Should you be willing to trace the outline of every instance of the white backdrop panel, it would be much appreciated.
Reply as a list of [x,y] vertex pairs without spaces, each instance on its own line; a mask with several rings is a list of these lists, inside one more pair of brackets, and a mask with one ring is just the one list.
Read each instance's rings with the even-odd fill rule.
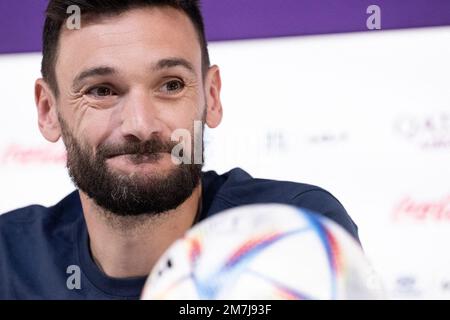
[[[450,27],[246,41],[238,41],[209,44],[212,61],[220,66],[223,83],[224,120],[220,127],[206,132],[206,168],[223,172],[238,165],[255,176],[296,181],[318,185],[330,191],[341,201],[360,228],[360,234],[365,250],[383,279],[391,298],[450,298],[450,255],[445,248],[450,241],[450,95],[449,85]],[[0,55],[0,87],[2,91],[2,107],[0,111],[0,213],[32,203],[52,205],[74,189],[64,167],[64,153],[62,144],[51,145],[42,138],[38,130],[33,95],[34,80],[39,76],[40,54]]]

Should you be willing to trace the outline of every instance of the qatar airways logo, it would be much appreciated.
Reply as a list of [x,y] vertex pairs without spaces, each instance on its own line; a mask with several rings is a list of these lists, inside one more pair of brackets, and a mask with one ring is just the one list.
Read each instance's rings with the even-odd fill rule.
[[410,197],[406,197],[400,201],[395,207],[392,214],[393,220],[397,222],[404,221],[429,222],[437,222],[450,221],[450,195],[448,195],[436,201],[421,201],[415,200]]
[[445,112],[444,112],[421,116],[415,115],[403,115],[396,118],[394,122],[394,131],[406,140],[414,143],[424,149],[441,149],[443,148],[450,149],[450,113]]

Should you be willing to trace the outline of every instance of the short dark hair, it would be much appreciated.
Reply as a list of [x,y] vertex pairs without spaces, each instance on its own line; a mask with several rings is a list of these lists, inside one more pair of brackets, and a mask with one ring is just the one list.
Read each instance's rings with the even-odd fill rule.
[[69,16],[67,12],[67,8],[72,5],[77,5],[80,9],[82,15],[89,15],[89,19],[98,16],[106,16],[117,15],[131,9],[143,7],[161,7],[168,6],[182,11],[188,16],[197,32],[202,52],[202,72],[204,77],[210,65],[207,43],[204,28],[203,18],[200,9],[199,0],[50,0],[46,10],[46,17],[43,32],[43,54],[41,66],[41,70],[42,76],[56,95],[58,95],[58,88],[56,79],[55,68],[58,51],[59,38],[62,27]]

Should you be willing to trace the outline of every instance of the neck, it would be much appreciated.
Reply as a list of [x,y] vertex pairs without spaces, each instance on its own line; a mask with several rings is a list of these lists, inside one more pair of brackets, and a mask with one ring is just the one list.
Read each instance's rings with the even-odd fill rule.
[[177,239],[181,237],[193,224],[201,204],[201,184],[199,184],[188,199],[175,209],[155,216],[150,214],[133,217],[120,217],[100,207],[80,189],[79,193],[90,239],[90,247],[92,255],[97,264],[107,276],[118,278],[124,278],[142,276],[147,276],[156,262],[166,249]]

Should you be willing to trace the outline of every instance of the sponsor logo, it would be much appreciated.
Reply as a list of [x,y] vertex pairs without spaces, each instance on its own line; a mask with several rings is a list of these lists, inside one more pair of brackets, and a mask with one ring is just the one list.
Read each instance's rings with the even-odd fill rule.
[[404,139],[413,143],[424,149],[441,149],[443,148],[450,149],[450,113],[441,112],[422,116],[408,115],[403,115],[396,118],[394,122],[394,131]]
[[0,164],[17,164],[21,165],[38,164],[60,164],[65,165],[66,161],[66,153],[64,149],[56,148],[53,146],[28,146],[16,144],[11,144],[2,151],[0,151]]
[[334,132],[336,133],[328,132],[330,133],[325,133],[313,135],[309,136],[309,142],[313,144],[325,144],[338,143],[345,142],[349,139],[348,134],[347,132]]
[[450,221],[450,195],[444,197],[439,200],[433,201],[419,201],[415,200],[410,197],[406,197],[399,201],[399,203],[395,207],[392,214],[394,221],[405,220],[405,219],[418,222],[433,221],[437,222],[442,221]]

